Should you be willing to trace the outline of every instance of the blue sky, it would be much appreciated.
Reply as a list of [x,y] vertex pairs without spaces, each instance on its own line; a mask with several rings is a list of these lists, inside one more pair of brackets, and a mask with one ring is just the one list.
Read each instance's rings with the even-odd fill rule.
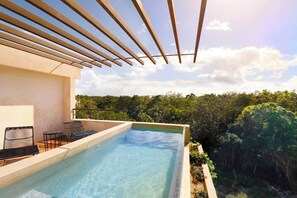
[[[76,93],[91,95],[153,95],[173,92],[185,95],[191,93],[198,95],[209,93],[221,93],[234,91],[241,92],[251,92],[266,89],[273,91],[280,90],[291,90],[296,89],[297,79],[297,47],[295,42],[297,38],[297,25],[296,18],[297,0],[208,0],[198,56],[197,64],[192,64],[193,56],[182,56],[183,63],[179,65],[177,57],[170,57],[168,66],[162,58],[156,58],[158,64],[154,65],[148,59],[144,59],[145,65],[141,65],[135,61],[132,67],[124,63],[122,67],[117,66],[97,68],[83,68],[81,78],[76,83]],[[174,0],[180,45],[183,53],[192,53],[194,49],[200,5],[200,1],[194,0]],[[173,34],[167,5],[167,1],[153,0],[141,0],[167,54],[176,53]],[[127,0],[110,0],[110,2],[149,51],[153,54],[160,54],[156,46],[131,1]],[[95,0],[79,0],[77,1],[135,52],[139,55],[144,54],[101,7]],[[80,17],[60,1],[45,1],[103,40],[126,57],[131,56]],[[20,0],[12,1],[48,20],[110,55],[114,56],[69,28],[25,2]],[[54,35],[54,33],[33,23],[29,23]],[[4,12],[12,14],[4,8],[0,8]],[[23,17],[12,15],[27,22]]]

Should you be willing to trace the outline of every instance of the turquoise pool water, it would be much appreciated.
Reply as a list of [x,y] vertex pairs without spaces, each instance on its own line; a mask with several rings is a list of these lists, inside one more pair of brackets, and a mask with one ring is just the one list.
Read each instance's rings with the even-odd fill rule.
[[0,190],[1,197],[29,197],[36,196],[69,198],[80,197],[85,198],[90,197],[107,198],[141,198],[168,197],[173,176],[175,162],[177,157],[179,148],[182,144],[182,135],[179,133],[159,132],[146,130],[135,130],[135,129],[120,134],[89,149],[43,170],[4,189]]

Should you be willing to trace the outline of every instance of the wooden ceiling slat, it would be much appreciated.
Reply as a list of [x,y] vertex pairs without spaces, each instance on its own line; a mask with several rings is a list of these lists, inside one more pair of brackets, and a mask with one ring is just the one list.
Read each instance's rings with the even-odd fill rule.
[[168,60],[165,52],[157,35],[154,30],[152,25],[146,12],[140,0],[132,0],[133,3],[142,19],[151,35],[154,41],[162,55],[166,63],[168,64]]
[[150,53],[143,45],[133,32],[128,26],[125,22],[108,1],[109,0],[97,0],[97,1],[101,6],[101,7],[105,9],[105,10],[114,20],[126,33],[134,42],[146,55],[155,65],[157,63]]
[[[52,35],[42,31],[34,27],[20,21],[2,12],[0,12],[0,18],[4,21],[8,23],[18,27],[27,31],[35,34],[41,37],[51,41],[64,47],[72,50],[83,55],[100,62],[104,63],[101,59],[94,55],[85,51],[62,40]],[[100,64],[96,62],[92,62],[91,64],[101,67],[101,64]],[[89,59],[85,58],[81,60],[83,60],[86,62],[90,62]],[[109,62],[107,66],[111,66],[111,64]]]
[[[80,64],[82,62],[78,60],[77,59],[66,56],[57,52],[51,50],[39,45],[33,43],[16,37],[8,34],[6,33],[0,32],[0,38],[25,46],[45,53],[50,54],[57,57],[70,61],[74,63],[76,63]],[[83,66],[82,64],[81,66]]]
[[70,61],[54,56],[37,50],[17,44],[14,42],[8,41],[0,38],[0,44],[17,49],[23,51],[40,56],[46,58],[53,60],[70,65],[75,67],[82,68],[84,68],[80,65],[76,64],[74,64]]
[[[131,65],[132,65],[132,62],[128,60],[128,62],[125,58],[125,57],[115,50],[113,49],[101,40],[92,34],[64,15],[56,10],[46,3],[42,1],[38,0],[25,0],[29,3],[38,8],[69,27],[83,35],[92,41],[105,49],[116,56],[120,58],[124,61]],[[117,39],[118,43],[117,44],[121,46],[123,49],[127,50],[137,58],[138,58],[132,51],[128,49],[129,48],[122,43],[122,42]],[[110,34],[112,34],[111,31]]]
[[203,24],[205,12],[206,8],[207,0],[201,0],[200,13],[198,26],[196,40],[194,53],[194,57],[193,61],[194,63],[196,62],[198,50],[200,41],[201,35]]
[[[151,55],[135,34],[107,0],[96,0],[123,30],[145,54],[147,56],[138,56],[127,46],[92,15],[75,0],[60,0],[83,18],[95,27],[133,57],[125,57],[117,51],[112,48],[94,35],[71,19],[66,17],[63,13],[58,11],[47,3],[41,0],[25,0],[25,1],[38,8],[79,33],[116,56],[114,58],[95,47],[80,39],[63,29],[23,8],[10,0],[0,1],[1,6],[35,23],[40,25],[61,36],[77,44],[75,45],[50,33],[41,30],[20,20],[0,11],[0,19],[14,26],[9,26],[0,22],[0,30],[21,39],[11,43],[7,40],[1,39],[6,45],[15,46],[22,49],[27,48],[34,52],[38,49],[25,43],[23,39],[36,43],[49,50],[47,55],[51,56],[50,52],[53,50],[63,58],[68,57],[68,61],[77,60],[76,64],[82,64],[77,66],[81,67],[83,65],[89,67],[96,66],[101,67],[100,63],[112,67],[110,61],[120,66],[123,64],[118,60],[122,60],[132,66],[130,59],[133,58],[142,64],[145,64],[141,58],[148,58],[156,65],[155,57],[163,57],[168,65],[168,56],[165,52],[148,16],[145,9],[140,0],[132,0],[135,7],[162,55]],[[201,0],[200,11],[196,38],[193,63],[197,62],[196,61],[200,42],[207,2],[207,0]],[[181,64],[181,57],[180,46],[178,36],[177,26],[173,0],[167,0],[172,26],[177,52],[178,59]],[[26,31],[33,33],[34,35],[26,33]],[[21,43],[16,45],[16,42]],[[44,55],[45,53],[38,52]],[[3,39],[3,33],[1,35]]]
[[80,63],[80,64],[87,67],[92,68],[92,64],[85,62],[84,62]]
[[172,26],[174,35],[175,41],[176,46],[179,60],[179,63],[183,62],[181,60],[181,56],[179,42],[177,28],[175,16],[175,14],[173,0],[167,0],[169,9],[169,11],[171,19]]
[[[116,63],[116,64],[121,66],[121,63],[118,61],[114,61],[113,58],[94,47],[69,33],[58,27],[43,19],[32,13],[13,3],[9,1],[0,1],[0,5],[1,5],[7,9],[8,9],[42,26],[66,38],[89,50],[98,55],[103,57],[112,62]],[[102,59],[97,59],[97,61],[102,62]]]
[[[110,31],[93,16],[85,9],[81,6],[74,0],[62,0],[62,2],[63,2],[78,14],[90,23],[96,28],[100,31],[124,50],[133,57],[141,64],[143,65],[145,63],[140,59],[139,59],[137,55],[128,47],[122,42]],[[127,61],[130,62],[130,61],[125,59],[125,57],[118,56],[121,58],[127,62]],[[110,52],[114,53],[113,51]]]
[[[17,29],[11,27],[7,25],[0,23],[0,30],[4,31],[17,36],[21,38],[26,39],[32,42],[37,43],[41,45],[57,51],[68,55],[75,58],[82,60],[84,59],[84,57],[80,55],[65,49],[65,48],[55,45],[45,40],[41,39],[37,37],[26,33]],[[84,61],[83,65],[91,68],[93,66],[88,64],[87,64],[86,65]],[[86,59],[89,62],[92,60]]]

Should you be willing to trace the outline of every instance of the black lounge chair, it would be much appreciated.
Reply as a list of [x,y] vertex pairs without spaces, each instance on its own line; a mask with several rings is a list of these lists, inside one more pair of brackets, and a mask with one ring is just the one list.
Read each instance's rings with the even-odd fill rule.
[[97,131],[93,130],[87,130],[89,131],[84,130],[84,129],[83,125],[81,121],[75,121],[71,122],[64,122],[64,128],[65,134],[68,139],[68,140],[72,141],[83,138],[90,135],[97,133]]
[[30,155],[34,155],[39,153],[39,149],[37,145],[34,144],[34,130],[33,126],[23,126],[21,127],[7,127],[5,130],[4,140],[3,145],[3,150],[0,150],[0,160],[3,160],[5,165],[5,160],[13,158],[22,157]]

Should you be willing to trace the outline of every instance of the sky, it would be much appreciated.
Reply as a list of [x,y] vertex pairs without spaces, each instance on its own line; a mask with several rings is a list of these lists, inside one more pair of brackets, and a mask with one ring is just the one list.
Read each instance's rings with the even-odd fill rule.
[[[111,67],[104,66],[100,68],[95,67],[81,69],[81,79],[76,81],[76,94],[93,95],[132,95],[153,95],[173,93],[201,95],[211,93],[219,94],[229,92],[252,92],[266,89],[272,91],[296,89],[297,81],[297,47],[296,43],[297,35],[297,0],[208,0],[198,54],[196,63],[193,63],[193,56],[183,56],[181,65],[176,57],[169,57],[169,64],[166,64],[162,57],[156,59],[156,66],[148,59],[142,59],[146,65],[141,65],[133,60],[133,67],[123,63],[122,67],[115,65]],[[174,0],[179,40],[182,53],[190,53],[194,51],[200,5],[200,0]],[[164,49],[167,54],[176,54],[176,48],[166,0],[142,0],[143,5],[159,38]],[[153,56],[160,54],[147,29],[138,14],[131,0],[109,0],[111,4]],[[132,50],[140,56],[144,54],[95,0],[76,0]],[[130,57],[127,53],[60,1],[44,1],[76,22],[125,56]],[[111,54],[61,23],[22,0],[12,0],[16,3],[45,19],[70,32],[74,35],[112,56]],[[54,33],[17,15],[11,13],[4,8],[0,8],[0,10],[35,26],[54,35]]]

